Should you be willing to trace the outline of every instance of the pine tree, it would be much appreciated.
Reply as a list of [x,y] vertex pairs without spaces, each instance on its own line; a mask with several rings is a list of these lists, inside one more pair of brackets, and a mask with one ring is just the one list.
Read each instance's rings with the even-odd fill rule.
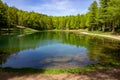
[[97,24],[97,20],[98,16],[97,18],[98,10],[98,5],[96,1],[94,1],[89,8],[89,21],[90,25],[89,30],[94,31],[92,30],[96,30]]
[[2,4],[4,3],[0,0],[0,31],[1,29],[2,28],[7,26],[7,5],[6,4]]
[[120,0],[110,0],[108,7],[108,11],[110,16],[109,20],[110,18],[111,28],[112,32],[115,32],[115,28],[120,28],[119,25],[120,27],[120,13],[119,15],[120,9]]
[[108,21],[110,16],[109,17],[108,10],[108,4],[110,0],[100,0],[100,7],[101,5],[100,10],[100,21],[102,25],[102,31],[104,32],[107,27],[108,27],[107,24]]

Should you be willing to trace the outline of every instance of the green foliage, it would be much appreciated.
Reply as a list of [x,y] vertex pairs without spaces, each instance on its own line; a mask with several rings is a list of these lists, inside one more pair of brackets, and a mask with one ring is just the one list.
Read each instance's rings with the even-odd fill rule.
[[102,31],[120,32],[120,13],[119,15],[120,9],[120,0],[100,0],[99,6],[98,8],[98,3],[95,1],[90,5],[89,10],[90,11],[85,14],[79,14],[75,16],[72,15],[68,16],[47,16],[47,15],[34,12],[29,12],[20,10],[14,7],[9,7],[0,0],[0,31],[2,27],[3,28],[8,28],[9,31],[11,27],[12,28],[18,26],[22,26],[35,29],[38,30],[49,30],[56,29],[63,30],[68,29],[66,30],[75,29],[84,29],[88,28],[88,30],[93,31],[99,30]]
[[98,6],[96,1],[94,1],[89,8],[89,21],[90,25],[89,30],[94,31],[92,30],[97,30],[97,24],[98,20],[97,22],[98,18],[98,15],[97,17],[98,11]]
[[7,23],[7,5],[2,3],[2,1],[0,0],[0,30],[3,26],[4,27],[8,26],[6,25]]

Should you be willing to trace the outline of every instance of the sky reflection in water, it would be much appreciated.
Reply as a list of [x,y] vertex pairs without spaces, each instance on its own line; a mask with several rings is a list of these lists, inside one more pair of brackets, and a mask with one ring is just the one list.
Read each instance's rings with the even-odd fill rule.
[[8,35],[4,36],[0,36],[0,66],[3,67],[22,68],[74,68],[83,67],[90,64],[102,63],[120,61],[119,55],[120,53],[120,48],[119,50],[120,45],[119,42],[114,41],[110,41],[108,40],[90,36],[80,35],[78,36],[72,33],[58,32],[39,32],[41,33],[36,33],[20,37],[16,37],[16,35],[11,35],[13,36]]

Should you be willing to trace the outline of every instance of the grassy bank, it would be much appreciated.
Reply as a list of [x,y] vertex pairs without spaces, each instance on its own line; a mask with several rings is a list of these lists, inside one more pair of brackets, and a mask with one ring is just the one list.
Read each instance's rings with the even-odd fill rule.
[[56,30],[45,30],[48,31],[53,31],[58,32],[56,31],[61,32],[72,32],[76,34],[83,34],[91,36],[101,37],[109,39],[119,40],[120,42],[120,33],[115,33],[109,32],[95,31],[88,31],[87,29],[83,30],[85,29],[72,30],[58,30],[54,29]]
[[116,67],[120,66],[120,63],[109,63],[107,64],[102,64],[104,65],[98,64],[92,64],[85,67],[77,68],[73,68],[59,69],[40,69],[26,68],[17,69],[11,68],[0,68],[0,72],[14,72],[27,73],[39,73],[52,74],[68,73],[76,73],[85,72],[94,71],[100,69],[104,70],[103,69],[105,70],[108,69],[112,67]]
[[22,26],[16,26],[17,28],[23,32],[23,34],[30,34],[36,32],[37,32],[39,31],[31,28],[29,28]]
[[26,28],[22,28],[16,27],[14,28],[10,28],[9,30],[6,28],[2,28],[0,32],[1,35],[4,35],[13,33],[17,34],[15,33],[22,34],[31,34],[36,32],[40,32],[39,31],[34,29],[28,28],[24,27]]
[[109,39],[120,40],[120,35],[112,35],[109,33],[105,33],[107,34],[103,33],[104,34],[97,33],[85,32],[81,32],[79,33],[91,36],[101,37]]
[[24,34],[30,34],[36,32],[40,32],[37,30],[29,28],[24,28],[26,29],[23,29]]

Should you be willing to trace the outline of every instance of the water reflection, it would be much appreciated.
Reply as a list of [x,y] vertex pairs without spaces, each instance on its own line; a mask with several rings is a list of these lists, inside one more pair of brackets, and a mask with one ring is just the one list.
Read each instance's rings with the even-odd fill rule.
[[[49,45],[45,46],[40,47],[42,46],[40,46],[34,49],[29,49],[21,51],[16,54],[12,54],[7,60],[3,65],[2,63],[2,67],[8,67],[19,68],[24,67],[41,68],[60,68],[75,67],[84,66],[93,62],[89,61],[86,54],[87,54],[87,49],[83,47],[77,47],[72,45],[64,44],[59,44],[61,43],[57,44],[56,43],[54,44]],[[78,64],[79,62],[79,66]],[[85,64],[86,63],[88,64]],[[78,65],[75,65],[76,64]]]
[[73,68],[85,66],[89,64],[101,63],[112,62],[118,62],[120,61],[119,56],[120,58],[120,51],[119,46],[120,48],[120,42],[116,41],[113,41],[102,38],[96,37],[87,36],[83,35],[78,36],[73,33],[63,32],[39,32],[41,33],[37,33],[28,35],[19,36],[21,35],[15,36],[17,35],[12,35],[0,36],[0,66],[4,67],[21,68],[29,67],[32,68]]

